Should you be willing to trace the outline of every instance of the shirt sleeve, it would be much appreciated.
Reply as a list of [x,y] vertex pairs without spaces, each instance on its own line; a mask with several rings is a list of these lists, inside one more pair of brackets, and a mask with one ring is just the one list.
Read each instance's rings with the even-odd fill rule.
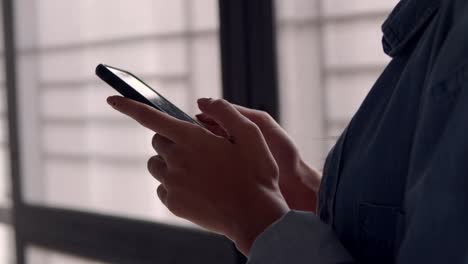
[[335,264],[354,263],[351,257],[341,244],[330,227],[321,221],[318,216],[312,213],[294,211],[290,211],[267,229],[257,238],[252,247],[249,259],[248,264],[280,264],[288,263],[292,264],[319,263],[331,263]]

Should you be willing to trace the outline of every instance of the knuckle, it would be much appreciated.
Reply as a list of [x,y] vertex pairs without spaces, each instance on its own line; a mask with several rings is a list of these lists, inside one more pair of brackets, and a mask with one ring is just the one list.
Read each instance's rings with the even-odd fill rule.
[[147,165],[148,172],[153,176],[159,179],[160,178],[164,176],[167,170],[166,164],[157,156],[153,156],[155,157],[152,157],[148,160]]
[[157,193],[160,199],[162,200],[164,199],[163,195],[166,191],[166,190],[162,184],[158,186],[157,189]]
[[212,102],[212,106],[215,108],[221,108],[226,107],[230,104],[224,99],[217,99]]
[[152,156],[151,158],[148,159],[147,164],[147,169],[151,174],[153,169],[153,164],[154,160]]
[[163,144],[167,142],[167,141],[168,140],[159,134],[155,134],[152,139],[152,145],[155,150],[159,149],[162,145],[169,145],[167,144]]
[[265,111],[259,110],[258,111],[257,109],[256,114],[258,118],[261,122],[268,123],[272,121],[273,119],[269,113]]
[[260,129],[257,125],[252,122],[247,122],[246,120],[246,124],[244,126],[244,130],[247,135],[252,136],[258,136],[262,134]]
[[180,131],[180,136],[185,139],[185,144],[190,145],[195,145],[199,143],[200,141],[199,139],[203,137],[204,135],[208,134],[206,130],[206,129],[203,128],[195,125],[189,124]]
[[156,148],[159,135],[157,134],[155,134],[152,138],[152,139],[151,143],[154,149]]
[[187,123],[185,128],[182,130],[180,131],[184,134],[182,135],[188,136],[194,134],[199,133],[200,127],[192,124]]
[[163,204],[167,204],[167,201],[168,191],[162,184],[157,187],[157,195],[160,200]]
[[158,158],[157,156],[152,156],[152,157],[148,159],[147,164],[147,168],[149,172],[154,172],[157,167],[159,163]]
[[162,191],[161,187],[162,189],[161,185],[157,187],[157,195],[160,201],[162,201],[164,204],[165,202],[162,196]]
[[191,127],[187,130],[189,135],[191,135],[193,137],[198,138],[200,137],[208,134],[208,131],[205,129],[201,127],[193,125],[194,126],[189,126]]

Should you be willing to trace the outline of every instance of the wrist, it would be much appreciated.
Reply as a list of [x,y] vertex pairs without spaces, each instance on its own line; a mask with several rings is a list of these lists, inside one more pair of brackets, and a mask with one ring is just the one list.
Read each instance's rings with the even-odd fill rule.
[[298,164],[296,168],[295,173],[303,183],[311,189],[316,193],[318,193],[320,188],[321,178],[321,173],[311,167],[301,159],[298,163]]
[[259,198],[258,196],[253,200],[249,202],[248,209],[243,212],[242,211],[241,220],[236,223],[230,238],[235,243],[237,248],[245,255],[248,256],[251,248],[256,238],[260,235],[271,225],[278,220],[290,210],[287,204],[279,191],[277,192],[273,192],[265,191]]
[[280,185],[281,191],[287,202],[290,208],[294,210],[316,212],[318,199],[318,195],[320,184],[320,173],[310,167],[300,159],[298,159],[289,171],[283,173],[280,177]]

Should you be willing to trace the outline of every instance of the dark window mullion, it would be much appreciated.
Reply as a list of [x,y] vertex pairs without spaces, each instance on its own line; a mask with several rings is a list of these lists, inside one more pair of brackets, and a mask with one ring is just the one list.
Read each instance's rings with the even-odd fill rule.
[[13,226],[15,235],[16,264],[25,264],[25,242],[22,235],[22,231],[18,226],[18,221],[21,217],[20,213],[22,205],[21,184],[20,175],[21,175],[19,130],[18,111],[16,68],[15,36],[14,31],[14,0],[3,0],[3,15],[5,62],[5,68],[7,95],[9,150],[12,196],[12,210],[10,216],[11,222]]
[[279,119],[279,112],[277,74],[276,51],[274,0],[239,0],[235,1],[219,0],[220,12],[220,33],[222,68],[223,86],[223,94],[225,99],[235,103],[269,112],[275,119]]
[[[279,120],[279,108],[277,75],[276,46],[274,4],[274,0],[219,0],[220,30],[220,41],[223,89],[223,97],[233,103],[256,109],[267,111],[274,119]],[[246,258],[238,251],[238,263],[246,263]]]

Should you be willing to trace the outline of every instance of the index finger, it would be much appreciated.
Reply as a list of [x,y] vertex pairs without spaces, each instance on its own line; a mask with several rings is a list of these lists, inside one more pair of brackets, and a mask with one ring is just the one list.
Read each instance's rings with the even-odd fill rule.
[[180,142],[184,139],[187,139],[187,132],[193,125],[187,122],[175,118],[169,115],[147,105],[134,100],[119,96],[112,96],[107,99],[107,101],[113,108],[135,120],[143,126],[167,138],[176,143]]

